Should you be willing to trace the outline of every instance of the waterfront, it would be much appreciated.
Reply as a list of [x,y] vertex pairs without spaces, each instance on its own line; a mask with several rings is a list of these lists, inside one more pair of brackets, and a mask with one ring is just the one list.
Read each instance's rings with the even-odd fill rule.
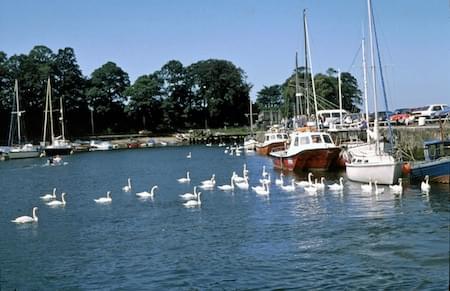
[[[64,157],[67,166],[44,167],[45,159],[13,160],[0,164],[1,185],[0,202],[0,286],[5,289],[177,289],[266,289],[283,288],[316,289],[332,288],[345,289],[422,289],[447,290],[449,273],[449,186],[433,184],[429,196],[421,194],[418,185],[406,185],[403,198],[396,197],[387,190],[378,196],[368,193],[361,193],[360,184],[346,181],[343,195],[327,191],[312,196],[299,189],[291,194],[272,184],[270,197],[260,197],[253,192],[236,189],[234,193],[217,190],[203,191],[201,208],[186,209],[178,195],[192,191],[193,186],[215,174],[218,185],[228,184],[233,170],[241,175],[243,163],[248,165],[251,186],[258,184],[264,164],[273,178],[278,177],[269,158],[256,155],[229,156],[223,153],[223,147],[187,146],[89,153]],[[67,205],[63,208],[49,208],[38,198],[54,187],[66,193]],[[38,206],[39,223],[29,225],[15,225],[9,221],[18,215],[30,215],[32,206]],[[159,187],[153,200],[137,200],[135,193],[146,190],[156,183]],[[108,190],[112,191],[113,202],[109,205],[98,205],[92,200],[104,195]],[[333,183],[344,173],[325,173],[328,184]],[[190,170],[191,184],[178,184],[176,179],[184,176]],[[134,188],[130,194],[121,191],[130,176]],[[295,178],[304,180],[307,173],[302,173]],[[192,152],[192,159],[185,159],[188,152]]]

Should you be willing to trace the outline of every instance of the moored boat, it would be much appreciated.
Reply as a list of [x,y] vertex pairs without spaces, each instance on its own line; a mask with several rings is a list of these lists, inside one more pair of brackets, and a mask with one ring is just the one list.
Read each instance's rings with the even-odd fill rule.
[[331,167],[334,166],[340,152],[340,148],[335,145],[328,133],[313,131],[297,131],[291,134],[291,142],[288,149],[284,150],[270,152],[270,155],[273,159],[273,163],[275,168],[292,171],[297,169],[304,170],[327,170]]
[[438,141],[429,141],[424,143],[424,153],[425,159],[424,161],[416,162],[410,164],[410,179],[415,181],[419,180],[423,180],[426,175],[428,175],[431,182],[443,183],[450,184],[450,140],[441,141],[437,140]]
[[270,152],[275,148],[283,148],[284,150],[285,145],[288,141],[288,135],[277,127],[273,127],[270,129],[264,135],[264,141],[261,143],[256,144],[256,152],[262,155],[269,155]]

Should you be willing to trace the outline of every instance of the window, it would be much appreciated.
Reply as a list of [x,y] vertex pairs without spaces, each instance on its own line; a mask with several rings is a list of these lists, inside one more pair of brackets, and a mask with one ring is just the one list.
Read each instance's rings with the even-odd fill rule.
[[434,106],[432,110],[435,111],[441,110],[441,106]]
[[283,138],[282,134],[277,134],[277,139],[282,139]]
[[311,136],[312,140],[312,143],[320,143],[321,141],[320,135],[313,135]]
[[298,146],[299,145],[299,141],[298,137],[296,137],[294,142],[294,146]]
[[324,133],[323,138],[326,144],[327,143],[333,143],[329,135],[325,135]]
[[309,144],[310,142],[308,137],[300,137],[300,144]]

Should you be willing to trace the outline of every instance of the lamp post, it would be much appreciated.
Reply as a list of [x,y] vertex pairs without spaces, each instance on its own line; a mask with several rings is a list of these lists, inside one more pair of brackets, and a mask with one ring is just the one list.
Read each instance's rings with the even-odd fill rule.
[[93,117],[94,107],[93,107],[89,105],[88,104],[88,108],[90,112],[90,116],[91,128],[91,134],[94,135],[94,121]]

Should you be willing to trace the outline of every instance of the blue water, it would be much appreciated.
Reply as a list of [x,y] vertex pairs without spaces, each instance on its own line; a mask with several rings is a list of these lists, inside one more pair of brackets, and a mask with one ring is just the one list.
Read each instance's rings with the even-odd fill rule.
[[[45,159],[8,161],[0,163],[0,290],[112,289],[131,290],[154,289],[263,289],[288,288],[309,290],[314,289],[417,289],[448,290],[449,266],[449,185],[432,185],[430,196],[422,195],[417,185],[407,185],[402,198],[392,195],[387,188],[380,196],[361,193],[360,184],[346,181],[343,195],[327,191],[311,196],[300,189],[292,193],[282,192],[278,186],[272,185],[270,197],[260,197],[253,192],[236,189],[233,194],[219,190],[203,191],[201,208],[186,209],[178,195],[192,191],[193,186],[216,173],[217,185],[228,184],[233,170],[242,175],[242,165],[247,163],[250,174],[250,185],[257,185],[264,165],[274,178],[279,172],[274,172],[270,158],[254,155],[237,157],[225,155],[222,148],[194,146],[186,147],[142,149],[78,154],[65,158],[66,166],[44,167]],[[67,193],[65,208],[49,208],[38,197],[54,187]],[[20,215],[31,215],[32,206],[38,206],[39,223],[27,225],[17,225],[9,221]],[[153,200],[139,200],[134,193],[146,190],[154,185],[160,186]],[[106,191],[112,191],[113,202],[109,205],[98,205],[92,200],[105,195]],[[178,184],[176,179],[184,176],[188,169],[191,173],[191,184]],[[121,192],[128,177],[132,177],[133,193]],[[328,183],[334,183],[342,173],[325,173]],[[298,173],[294,178],[304,180],[307,173]],[[190,150],[193,159],[185,159]]]

